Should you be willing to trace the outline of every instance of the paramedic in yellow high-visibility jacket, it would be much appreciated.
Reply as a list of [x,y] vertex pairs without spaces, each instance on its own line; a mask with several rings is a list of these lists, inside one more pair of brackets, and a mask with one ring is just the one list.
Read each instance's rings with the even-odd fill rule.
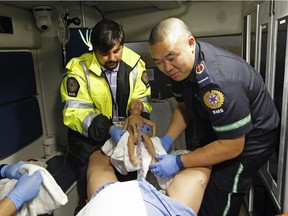
[[125,35],[122,26],[111,20],[104,19],[93,27],[91,35],[91,42],[93,46],[93,51],[70,60],[66,67],[67,72],[63,79],[60,90],[63,104],[63,117],[64,123],[68,128],[68,133],[69,153],[72,158],[76,158],[80,165],[85,165],[88,161],[87,176],[87,185],[88,199],[104,182],[112,182],[117,180],[109,158],[103,154],[100,149],[107,139],[112,138],[116,143],[124,132],[113,124],[121,117],[125,118],[128,114],[128,105],[131,99],[137,98],[143,102],[145,108],[142,116],[149,119],[152,108],[148,101],[150,99],[151,91],[147,74],[145,71],[145,64],[137,53],[124,46]]

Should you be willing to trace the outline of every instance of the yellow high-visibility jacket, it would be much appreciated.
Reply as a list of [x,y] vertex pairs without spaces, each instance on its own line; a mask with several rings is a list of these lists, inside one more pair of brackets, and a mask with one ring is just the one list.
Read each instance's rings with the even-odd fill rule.
[[[112,124],[111,120],[113,109],[113,101],[111,91],[105,75],[102,71],[100,66],[95,56],[94,52],[84,54],[79,57],[71,59],[66,67],[67,71],[63,79],[60,89],[61,96],[64,107],[63,110],[63,120],[65,125],[69,128],[80,133],[83,136],[91,140],[102,141],[109,138],[109,129]],[[145,71],[145,64],[135,52],[124,46],[122,58],[117,77],[117,100],[119,116],[127,117],[128,111],[128,104],[132,98],[138,98],[144,103],[144,111],[149,115],[152,109],[151,105],[148,103],[151,93],[151,88],[148,81],[148,77]]]

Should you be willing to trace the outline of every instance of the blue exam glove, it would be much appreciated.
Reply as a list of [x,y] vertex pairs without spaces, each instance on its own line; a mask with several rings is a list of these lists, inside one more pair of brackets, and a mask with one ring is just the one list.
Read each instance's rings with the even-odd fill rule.
[[168,152],[171,147],[173,143],[171,136],[168,136],[166,135],[160,138],[160,140],[162,145],[166,152]]
[[118,127],[114,125],[110,128],[110,131],[109,132],[111,137],[115,143],[118,143],[120,139],[125,132],[126,131],[124,131]]
[[18,169],[20,166],[24,164],[24,162],[22,161],[9,165],[5,165],[1,170],[1,176],[5,178],[14,179],[19,179],[21,175],[18,171]]
[[145,124],[144,124],[141,130],[143,131],[141,132],[148,133],[151,129],[151,127],[149,125]]
[[27,172],[20,177],[15,187],[14,188],[7,196],[14,204],[17,210],[26,202],[31,200],[37,196],[38,196],[40,189],[41,184],[43,179],[41,173],[38,171],[33,174],[34,175],[29,176]]
[[184,166],[181,160],[180,155],[174,155],[168,154],[166,155],[162,155],[156,156],[156,158],[158,161],[159,162],[150,165],[151,172],[152,172],[156,175],[162,177],[160,178],[165,178],[173,175],[176,173],[180,170],[184,168]]

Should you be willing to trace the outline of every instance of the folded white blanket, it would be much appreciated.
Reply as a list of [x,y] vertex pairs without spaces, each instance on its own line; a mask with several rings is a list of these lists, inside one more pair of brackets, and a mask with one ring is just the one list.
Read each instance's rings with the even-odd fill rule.
[[[44,168],[30,163],[25,163],[17,170],[21,173],[29,172],[27,173],[31,176],[34,172],[39,170],[43,178],[42,186],[41,186],[39,194],[37,197],[23,205],[16,214],[18,216],[37,216],[37,215],[49,213],[58,208],[62,205],[65,205],[68,201],[66,194],[62,190],[50,173]],[[2,179],[0,182],[0,199],[2,199],[13,189],[17,182],[17,180],[13,179]]]
[[[107,140],[105,144],[103,145],[102,150],[106,155],[111,157],[111,162],[114,166],[121,174],[126,175],[128,172],[137,171],[139,178],[140,174],[145,178],[149,170],[149,166],[151,162],[151,157],[146,148],[143,142],[141,146],[142,154],[142,159],[143,173],[140,173],[140,164],[134,164],[130,162],[128,151],[128,146],[127,142],[128,142],[129,133],[127,130],[116,145],[112,139]],[[157,155],[167,154],[163,147],[159,138],[156,137],[151,138]],[[172,180],[172,177],[166,178],[161,178],[156,176],[159,185],[163,190],[167,189]],[[135,149],[135,155],[137,155],[138,146],[135,146],[134,151]]]

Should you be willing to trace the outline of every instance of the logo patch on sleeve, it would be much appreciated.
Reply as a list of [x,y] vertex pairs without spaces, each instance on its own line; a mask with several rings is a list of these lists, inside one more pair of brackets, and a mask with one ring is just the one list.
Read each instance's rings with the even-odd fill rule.
[[225,101],[225,98],[224,93],[219,90],[210,90],[206,92],[203,97],[204,104],[211,110],[213,114],[219,114],[224,112],[223,108],[222,107]]
[[200,63],[200,64],[196,66],[196,72],[197,74],[201,74],[204,70],[205,67],[203,63]]
[[78,82],[75,78],[71,77],[70,76],[67,80],[67,91],[69,96],[72,97],[76,97],[78,93],[79,87],[80,87]]
[[150,86],[149,79],[148,75],[146,71],[145,70],[142,74],[142,77],[141,78],[143,83],[145,84],[146,88],[148,88]]

